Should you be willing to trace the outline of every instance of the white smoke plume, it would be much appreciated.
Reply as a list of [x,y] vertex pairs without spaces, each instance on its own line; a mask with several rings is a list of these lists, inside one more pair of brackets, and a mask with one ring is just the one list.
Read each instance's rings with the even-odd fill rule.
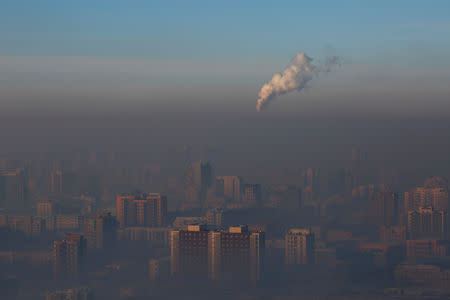
[[312,63],[312,58],[308,57],[304,52],[299,52],[293,59],[291,64],[280,73],[275,73],[269,82],[265,83],[259,91],[256,109],[260,111],[278,96],[290,92],[294,90],[301,91],[312,78],[322,72],[329,72],[332,66],[340,63],[339,57],[335,56],[326,58],[323,64],[317,66]]

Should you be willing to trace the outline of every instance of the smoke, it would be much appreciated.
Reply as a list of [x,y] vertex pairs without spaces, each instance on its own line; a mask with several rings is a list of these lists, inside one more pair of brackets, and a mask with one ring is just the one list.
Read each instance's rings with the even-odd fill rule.
[[256,109],[260,111],[278,96],[296,90],[301,91],[312,78],[322,72],[329,72],[332,66],[340,63],[340,58],[336,56],[328,57],[325,60],[323,64],[317,66],[312,63],[312,58],[308,57],[304,52],[299,52],[293,59],[291,64],[280,73],[275,73],[269,82],[265,83],[259,91]]

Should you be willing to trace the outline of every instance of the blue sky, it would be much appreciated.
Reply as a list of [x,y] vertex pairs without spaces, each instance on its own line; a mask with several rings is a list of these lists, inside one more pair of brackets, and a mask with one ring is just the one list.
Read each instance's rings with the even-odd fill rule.
[[[125,94],[139,85],[141,95],[165,95],[168,86],[173,97],[196,97],[199,93],[186,95],[186,86],[201,86],[205,83],[213,83],[228,92],[234,83],[235,91],[246,90],[240,96],[249,98],[253,107],[259,86],[271,77],[271,73],[281,71],[299,50],[319,59],[327,55],[340,55],[351,70],[340,73],[345,75],[329,75],[337,81],[327,79],[323,90],[341,84],[340,89],[349,90],[349,85],[357,79],[366,78],[365,84],[370,85],[374,79],[390,83],[395,81],[404,86],[417,87],[417,82],[433,90],[437,81],[444,95],[450,67],[450,1],[213,1],[134,1],[98,0],[94,1],[0,0],[0,82],[3,86],[0,99],[21,99],[36,95],[46,96],[60,89],[55,97],[60,97],[66,84],[77,96],[86,96],[85,91],[92,91],[93,98],[107,87],[110,94]],[[126,86],[122,91],[111,91]]]
[[8,1],[2,0],[0,14],[0,55],[86,56],[117,57],[142,57],[154,59],[218,59],[229,60],[264,59],[291,56],[300,50],[321,54],[332,49],[342,55],[358,59],[370,59],[380,52],[396,54],[412,47],[425,51],[443,53],[450,50],[450,1],[444,1],[146,1],[26,1],[20,0]]

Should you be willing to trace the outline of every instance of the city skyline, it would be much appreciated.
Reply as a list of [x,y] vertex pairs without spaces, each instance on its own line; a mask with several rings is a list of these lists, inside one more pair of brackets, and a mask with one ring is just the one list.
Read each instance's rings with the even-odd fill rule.
[[107,0],[54,1],[6,0],[0,4],[0,300],[211,300],[450,300],[450,100],[450,1],[333,1],[218,1],[194,0],[141,1]]

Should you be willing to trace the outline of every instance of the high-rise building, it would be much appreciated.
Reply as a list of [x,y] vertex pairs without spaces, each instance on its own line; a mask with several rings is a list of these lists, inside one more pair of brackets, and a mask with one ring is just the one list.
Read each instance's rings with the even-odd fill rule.
[[409,197],[405,202],[408,210],[418,209],[421,207],[426,207],[430,206],[436,209],[449,209],[449,198],[448,183],[446,179],[438,177],[433,177],[426,180],[423,186],[420,186],[411,191]]
[[441,240],[437,239],[429,239],[425,240],[406,240],[406,254],[408,258],[416,258],[437,257],[442,257],[448,255],[448,248],[449,244],[448,241]]
[[149,264],[149,274],[150,280],[155,281],[166,279],[169,277],[170,271],[170,257],[163,257],[165,258],[155,259],[150,259]]
[[61,170],[57,170],[50,173],[50,193],[62,193],[63,191],[63,174]]
[[233,278],[242,277],[241,279],[257,280],[260,279],[265,245],[265,234],[262,232],[250,232],[247,225],[229,227],[229,231],[222,231],[208,230],[205,225],[189,225],[187,230],[173,230],[171,233],[171,274],[176,277],[179,276],[187,277],[194,276],[208,276],[213,279],[228,278],[226,277],[233,273]]
[[286,265],[311,264],[314,262],[314,254],[315,242],[314,233],[312,233],[310,229],[290,229],[285,237],[285,257]]
[[373,195],[370,200],[370,212],[372,219],[373,223],[380,226],[384,225],[386,226],[397,225],[399,221],[398,204],[399,200],[396,193],[389,191],[383,192],[378,192]]
[[83,234],[87,241],[87,247],[90,249],[109,249],[114,247],[117,241],[117,237],[118,221],[109,213],[103,213],[96,216],[91,216],[84,219],[83,230]]
[[231,202],[237,203],[241,202],[242,187],[243,183],[241,178],[238,176],[219,176],[217,177],[216,178],[216,183],[220,181],[223,185],[223,196],[225,196],[228,201]]
[[260,184],[245,184],[243,188],[243,201],[246,205],[253,206],[261,206],[262,199],[261,186]]
[[441,187],[418,187],[412,191],[413,197],[414,208],[424,207],[427,206],[431,206],[437,209],[449,209],[449,195],[447,187]]
[[430,207],[424,207],[408,211],[408,235],[409,239],[428,238],[447,238],[447,219],[448,215],[446,210],[437,210]]
[[210,225],[221,226],[223,222],[223,210],[221,209],[211,209],[207,211],[205,215],[207,224]]
[[413,192],[409,191],[405,191],[407,192],[403,192],[404,206],[404,212],[406,212],[406,213],[410,210],[412,210],[420,207],[420,203],[415,203],[413,195],[414,195]]
[[48,217],[52,216],[52,204],[48,201],[42,201],[38,203],[37,204],[37,215],[41,217]]
[[0,207],[3,207],[13,209],[19,209],[24,208],[26,203],[27,197],[27,189],[26,178],[24,169],[17,169],[13,171],[6,172],[0,173]]
[[320,169],[310,168],[303,172],[305,173],[303,175],[304,181],[303,185],[306,186],[312,187],[313,189],[318,186],[319,182],[320,173]]
[[208,274],[208,253],[209,231],[205,225],[188,225],[187,230],[175,230],[171,231],[170,241],[171,249],[171,274],[175,277],[179,275],[190,276],[206,277]]
[[187,167],[185,171],[185,200],[184,207],[200,207],[204,205],[207,196],[208,190],[212,188],[214,184],[214,173],[212,165],[208,162],[200,161],[198,162],[190,163]]
[[61,241],[54,241],[53,252],[54,275],[56,279],[72,278],[76,278],[79,274],[81,270],[86,253],[86,241],[84,237],[80,234],[76,234],[66,233],[65,239]]
[[117,217],[121,228],[129,226],[137,226],[160,227],[165,226],[167,221],[167,198],[157,193],[135,193],[133,194],[119,194],[116,198],[116,209]]
[[419,286],[423,289],[447,290],[450,286],[450,271],[447,267],[443,266],[439,266],[434,264],[412,263],[405,263],[397,266],[394,270],[394,275],[395,281],[397,286],[404,287]]

